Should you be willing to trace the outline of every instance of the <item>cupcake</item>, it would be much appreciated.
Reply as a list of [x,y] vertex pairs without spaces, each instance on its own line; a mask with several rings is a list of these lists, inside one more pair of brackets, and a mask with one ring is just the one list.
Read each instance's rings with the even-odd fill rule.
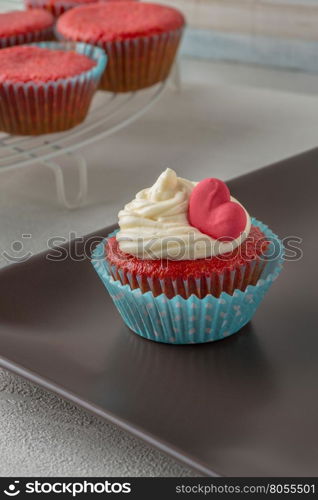
[[119,212],[119,231],[109,235],[93,252],[92,262],[98,274],[108,290],[125,322],[134,332],[146,338],[161,342],[182,344],[207,342],[222,339],[240,330],[252,317],[262,299],[282,268],[283,248],[277,236],[261,222],[251,217],[243,206],[231,195],[225,183],[217,179],[209,178],[197,183],[178,177],[172,169],[166,169],[152,187],[140,191],[132,202]]
[[25,6],[29,9],[44,9],[50,12],[54,17],[58,17],[66,11],[84,4],[95,3],[99,0],[24,0]]
[[13,11],[2,13],[0,13],[0,48],[10,47],[11,46],[52,39],[53,33],[54,17],[49,13],[38,9],[31,11]]
[[[75,7],[87,4],[98,3],[103,3],[109,1],[124,1],[122,0],[24,0],[25,6],[29,9],[44,9],[52,13],[54,17],[58,17],[67,11]],[[131,0],[129,1],[135,1]]]
[[101,89],[117,92],[135,91],[155,84],[166,79],[174,61],[181,37],[185,21],[183,16],[178,10],[165,6],[150,3],[121,1],[79,7],[68,12],[59,18],[57,25],[57,34],[66,40],[81,41],[97,45],[105,50],[109,59],[108,65],[101,82]]
[[84,120],[106,64],[106,56],[102,50],[85,44],[63,44],[51,42],[6,48],[0,51],[0,130],[15,135],[36,135],[62,131],[73,127]]

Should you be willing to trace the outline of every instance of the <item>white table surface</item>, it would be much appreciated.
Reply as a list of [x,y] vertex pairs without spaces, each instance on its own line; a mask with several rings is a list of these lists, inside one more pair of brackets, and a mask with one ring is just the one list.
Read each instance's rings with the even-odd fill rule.
[[[1,220],[0,243],[0,267],[9,264],[3,256],[5,250],[10,251],[13,241],[21,241],[22,234],[31,234],[32,238],[24,243],[24,251],[38,252],[45,249],[48,237],[86,234],[115,221],[118,209],[132,198],[137,190],[153,183],[157,175],[167,166],[175,169],[181,176],[196,180],[208,176],[217,176],[225,180],[284,158],[315,146],[318,141],[318,76],[230,64],[182,60],[183,91],[179,94],[169,90],[148,114],[126,129],[86,150],[85,154],[89,162],[89,196],[88,205],[76,211],[67,211],[56,204],[52,173],[41,165],[34,165],[12,172],[0,173],[0,206]],[[127,476],[192,476],[194,472],[156,451],[112,425],[105,423],[42,389],[0,369],[0,475]],[[254,207],[246,207],[252,212]]]

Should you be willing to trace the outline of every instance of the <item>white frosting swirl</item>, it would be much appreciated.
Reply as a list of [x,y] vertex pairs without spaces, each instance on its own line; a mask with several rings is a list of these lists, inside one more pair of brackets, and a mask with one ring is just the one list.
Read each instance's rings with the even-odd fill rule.
[[[127,204],[118,214],[120,230],[117,234],[117,238],[121,251],[136,256],[141,259],[157,259],[168,258],[174,260],[194,260],[223,254],[233,250],[243,242],[250,232],[251,222],[249,215],[245,210],[247,219],[245,230],[239,237],[232,241],[220,242],[205,234],[189,224],[187,215],[188,211],[189,196],[197,183],[178,177],[174,171],[168,168],[159,177],[151,188],[144,189],[137,194],[134,200]],[[239,202],[231,197],[231,201]]]

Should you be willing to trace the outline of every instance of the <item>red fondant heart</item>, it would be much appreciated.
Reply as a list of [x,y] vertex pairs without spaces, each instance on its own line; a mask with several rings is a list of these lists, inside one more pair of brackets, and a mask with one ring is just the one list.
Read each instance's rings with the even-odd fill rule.
[[237,238],[244,230],[246,225],[247,219],[245,211],[238,203],[231,201],[229,190],[225,183],[218,179],[212,178],[207,178],[198,183],[190,195],[188,216],[190,224],[211,237],[225,241],[229,241]]

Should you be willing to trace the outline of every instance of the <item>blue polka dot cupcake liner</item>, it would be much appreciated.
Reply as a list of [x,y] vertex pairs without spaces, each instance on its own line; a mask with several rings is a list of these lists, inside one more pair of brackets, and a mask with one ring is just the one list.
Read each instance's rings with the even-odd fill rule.
[[[270,287],[281,271],[283,263],[284,250],[282,242],[267,226],[253,218],[252,224],[258,226],[271,243],[265,256],[266,264],[260,278],[255,285],[250,285],[243,291],[236,289],[232,295],[223,291],[218,298],[211,295],[200,298],[193,294],[187,299],[177,295],[169,300],[164,294],[155,297],[151,291],[144,293],[138,288],[132,289],[128,284],[124,285],[112,277],[108,264],[105,258],[105,245],[107,238],[96,247],[92,254],[92,264],[101,280],[108,291],[125,324],[135,333],[149,340],[172,344],[189,344],[211,342],[223,339],[237,332],[252,319],[257,309]],[[115,235],[116,231],[107,236],[109,238]]]

